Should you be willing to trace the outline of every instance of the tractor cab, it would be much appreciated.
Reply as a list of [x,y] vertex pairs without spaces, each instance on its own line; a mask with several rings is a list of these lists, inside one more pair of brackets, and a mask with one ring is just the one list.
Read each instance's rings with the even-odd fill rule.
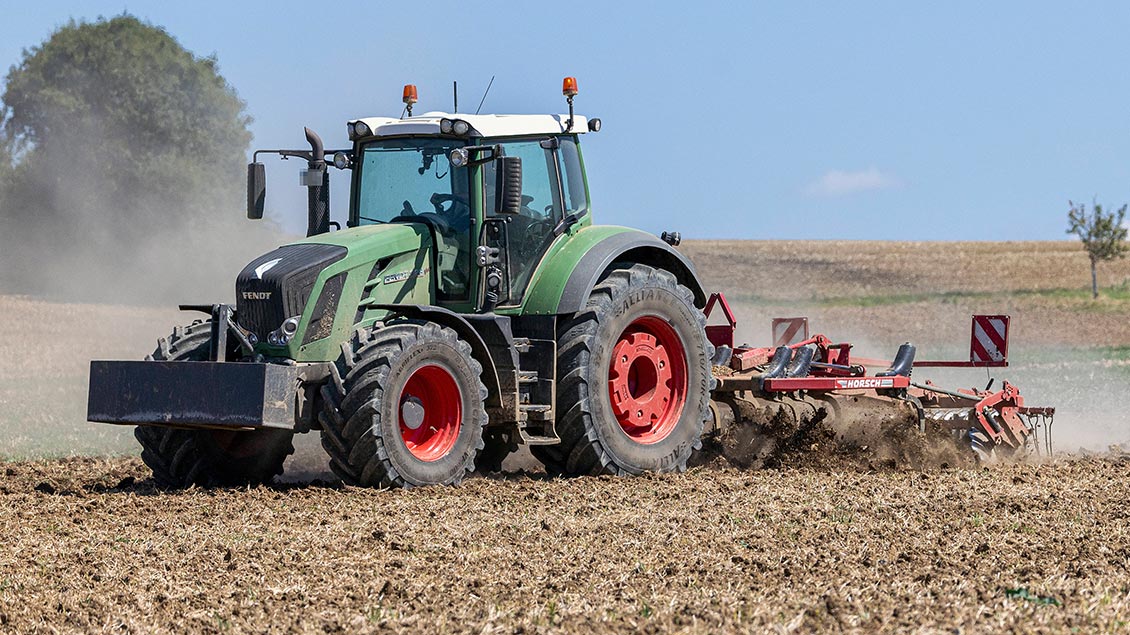
[[342,163],[353,171],[348,225],[352,227],[378,223],[421,223],[427,226],[436,247],[435,272],[437,302],[444,304],[472,305],[473,311],[520,305],[532,273],[554,239],[587,216],[589,201],[578,137],[589,128],[586,118],[557,115],[467,115],[430,112],[417,117],[357,119],[348,124],[354,147]]
[[[572,99],[577,87],[566,82],[565,93],[569,100],[569,115],[487,115],[435,112],[412,116],[417,93],[414,85],[404,87],[405,118],[371,117],[348,121],[347,129],[352,148],[326,151],[317,135],[307,129],[311,151],[257,151],[305,158],[310,162],[301,179],[310,189],[310,237],[330,232],[328,192],[330,157],[335,168],[352,173],[347,228],[402,224],[416,225],[427,234],[431,255],[426,265],[410,270],[414,278],[426,270],[430,283],[430,302],[463,313],[520,307],[534,272],[554,240],[574,226],[588,226],[589,199],[578,135],[599,129],[601,121],[572,114]],[[265,188],[261,163],[249,165],[249,218],[262,217]]]

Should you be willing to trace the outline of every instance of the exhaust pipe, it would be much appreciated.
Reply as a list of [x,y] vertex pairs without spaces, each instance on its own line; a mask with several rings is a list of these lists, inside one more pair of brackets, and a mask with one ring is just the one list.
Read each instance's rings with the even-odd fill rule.
[[326,163],[324,159],[324,145],[319,135],[307,127],[304,130],[306,138],[311,147],[311,157],[308,163],[308,170],[305,177],[304,183],[308,188],[308,228],[307,237],[329,232],[330,227],[329,186],[329,176]]

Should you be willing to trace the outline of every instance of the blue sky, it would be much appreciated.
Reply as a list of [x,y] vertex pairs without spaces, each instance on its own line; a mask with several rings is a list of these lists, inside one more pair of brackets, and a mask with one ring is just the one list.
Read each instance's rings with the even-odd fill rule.
[[[1130,200],[1130,65],[1126,64],[1129,3],[959,2],[599,3],[447,2],[420,3],[44,2],[6,6],[0,26],[0,65],[17,64],[22,49],[39,43],[71,17],[91,19],[127,11],[165,28],[196,54],[218,56],[221,71],[247,102],[257,147],[302,147],[302,125],[319,130],[329,146],[344,144],[346,118],[400,113],[400,86],[411,81],[420,87],[418,112],[451,107],[451,80],[459,80],[462,105],[474,108],[492,74],[497,76],[483,112],[562,112],[561,77],[574,74],[579,80],[578,112],[603,118],[604,130],[584,140],[596,221],[659,231],[671,228],[696,238],[968,240],[1063,239],[1068,198],[1119,205]],[[297,186],[296,162],[272,166],[269,211],[294,228],[304,227],[305,192]],[[344,196],[333,207],[340,218]]]

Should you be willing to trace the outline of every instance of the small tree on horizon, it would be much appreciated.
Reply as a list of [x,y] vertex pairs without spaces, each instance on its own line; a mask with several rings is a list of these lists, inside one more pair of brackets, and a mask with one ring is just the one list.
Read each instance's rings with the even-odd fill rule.
[[1098,298],[1097,274],[1097,262],[1125,258],[1128,248],[1125,242],[1129,230],[1123,225],[1127,208],[1126,204],[1114,212],[1106,212],[1098,202],[1092,202],[1092,211],[1088,213],[1084,204],[1079,204],[1069,201],[1069,226],[1067,233],[1079,236],[1088,254],[1090,262],[1093,300]]

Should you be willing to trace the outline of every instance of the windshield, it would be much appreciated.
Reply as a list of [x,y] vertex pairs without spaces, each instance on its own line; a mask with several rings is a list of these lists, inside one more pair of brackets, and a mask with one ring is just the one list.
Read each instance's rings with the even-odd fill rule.
[[382,140],[363,146],[359,163],[360,171],[357,195],[358,221],[361,225],[394,221],[419,221],[410,217],[425,214],[438,214],[449,223],[459,225],[469,223],[469,180],[467,167],[452,168],[448,157],[451,150],[464,145],[462,141],[447,139],[410,138]]

